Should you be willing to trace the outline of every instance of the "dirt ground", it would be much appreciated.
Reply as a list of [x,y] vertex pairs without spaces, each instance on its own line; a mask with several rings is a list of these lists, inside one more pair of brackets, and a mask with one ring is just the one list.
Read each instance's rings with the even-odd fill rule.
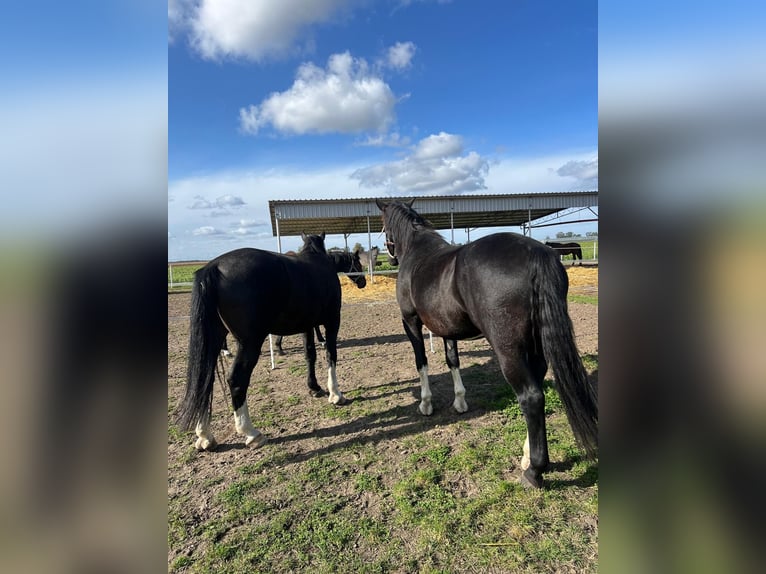
[[[254,425],[270,439],[259,451],[244,448],[241,438],[234,433],[231,407],[221,385],[215,383],[212,430],[220,445],[217,453],[192,453],[193,435],[168,432],[168,500],[188,494],[193,485],[208,484],[207,493],[196,500],[190,511],[202,523],[215,511],[207,502],[225,487],[227,475],[236,480],[238,467],[259,460],[269,449],[280,448],[285,466],[306,461],[316,454],[330,452],[357,441],[373,445],[394,468],[409,452],[402,438],[425,432],[448,444],[466,439],[449,428],[467,421],[478,427],[495,415],[489,405],[505,383],[486,340],[459,342],[461,365],[469,411],[461,415],[454,412],[452,382],[445,363],[442,339],[433,338],[434,353],[428,353],[433,395],[434,415],[425,418],[416,413],[420,392],[412,349],[403,331],[394,291],[395,279],[377,277],[375,283],[360,291],[343,277],[344,288],[341,327],[339,335],[337,374],[340,388],[350,400],[350,406],[331,407],[325,398],[311,398],[307,392],[301,336],[284,337],[285,357],[276,357],[276,369],[270,368],[268,340],[253,374],[248,399]],[[184,393],[190,293],[168,294],[168,359],[169,427],[172,431],[172,411]],[[569,307],[580,353],[598,356],[598,305],[570,302]],[[598,296],[597,268],[570,268],[570,294]],[[321,386],[326,387],[325,355],[318,347],[317,376]],[[169,548],[169,565],[175,557],[195,553],[194,547]]]

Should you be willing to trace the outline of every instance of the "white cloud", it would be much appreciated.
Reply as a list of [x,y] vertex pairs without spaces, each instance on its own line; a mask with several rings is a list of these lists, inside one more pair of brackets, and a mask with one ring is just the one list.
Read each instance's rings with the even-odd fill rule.
[[288,134],[323,133],[357,133],[367,131],[384,132],[395,119],[394,110],[396,99],[389,86],[381,78],[370,73],[366,60],[353,58],[349,52],[331,55],[326,70],[311,63],[301,65],[291,88],[286,91],[273,94],[258,105],[240,109],[240,125],[242,130],[256,135],[261,128],[270,125],[277,131]]
[[397,132],[393,132],[386,134],[381,134],[373,136],[368,135],[366,139],[355,144],[356,146],[367,147],[391,147],[398,148],[408,146],[410,143],[410,138],[406,136],[402,136]]
[[248,219],[241,219],[237,221],[229,224],[233,227],[244,228],[248,228],[259,227],[268,225],[268,223],[264,221],[260,220]]
[[463,145],[461,136],[441,132],[440,134],[426,137],[415,146],[412,154],[399,161],[376,165],[356,170],[350,175],[363,187],[382,187],[392,193],[458,193],[486,189],[484,178],[489,170],[488,161],[472,151],[463,156]]
[[230,194],[226,194],[217,198],[215,201],[210,201],[201,195],[194,195],[194,202],[187,207],[190,209],[213,209],[218,208],[223,211],[216,211],[210,212],[212,216],[228,215],[230,212],[225,209],[229,207],[237,208],[245,205],[245,203],[241,197],[235,196]]
[[582,184],[588,186],[598,186],[598,157],[594,159],[586,160],[570,160],[556,170],[557,175],[564,177],[572,177]]
[[[308,40],[309,29],[313,25],[331,21],[341,10],[354,4],[357,0],[279,0],[201,0],[192,7],[186,5],[186,18],[192,46],[203,58],[216,60],[226,58],[242,58],[259,61],[292,53]],[[176,1],[172,9],[176,12],[173,16],[176,22],[185,20],[177,13],[183,11],[183,2]],[[169,4],[169,20],[171,15],[171,8]]]
[[386,59],[386,65],[391,68],[398,70],[405,70],[411,66],[411,61],[414,56],[416,49],[415,43],[409,42],[397,42],[396,44],[388,48]]
[[192,231],[193,235],[197,236],[214,235],[218,235],[223,233],[216,228],[211,226],[203,226],[197,228]]
[[[364,197],[379,193],[359,189],[359,180],[349,176],[363,169],[379,169],[383,175],[392,175],[385,164],[375,166],[346,165],[312,171],[289,168],[272,168],[261,171],[227,171],[168,182],[168,190],[177,200],[168,204],[168,232],[175,237],[168,243],[168,261],[187,259],[208,259],[236,248],[248,246],[273,251],[277,250],[277,240],[272,234],[268,203],[269,199],[323,199]],[[535,193],[569,191],[573,189],[570,182],[556,173],[557,168],[569,162],[588,162],[598,155],[594,149],[576,152],[564,151],[546,156],[502,157],[490,162],[475,153],[465,153],[453,144],[461,138],[450,134],[439,134],[424,139],[412,148],[410,158],[417,149],[425,156],[438,147],[459,152],[449,158],[444,171],[462,165],[463,170],[487,170],[482,176],[484,185],[461,193]],[[194,235],[193,230],[211,225],[206,211],[186,209],[194,197],[212,197],[232,196],[241,198],[245,204],[229,219],[216,219],[218,234]],[[281,239],[283,251],[300,248],[300,238],[290,236]],[[367,246],[367,233],[349,236],[350,246],[358,241]],[[344,246],[343,236],[331,236],[327,245]],[[427,190],[431,193],[450,193],[449,185],[443,189]],[[373,233],[372,244],[379,243],[380,238]],[[436,165],[438,159],[431,154],[430,162]],[[269,189],[268,200],[263,194],[264,189]],[[478,237],[482,232],[472,233],[471,238]],[[463,180],[456,178],[456,187]],[[433,182],[436,176],[424,181]]]

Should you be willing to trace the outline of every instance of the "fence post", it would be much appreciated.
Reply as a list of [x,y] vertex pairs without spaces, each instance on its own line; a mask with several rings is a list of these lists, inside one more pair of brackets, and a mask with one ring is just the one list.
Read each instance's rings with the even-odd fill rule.
[[174,286],[173,275],[173,271],[172,264],[169,264],[169,268],[170,284],[171,290]]

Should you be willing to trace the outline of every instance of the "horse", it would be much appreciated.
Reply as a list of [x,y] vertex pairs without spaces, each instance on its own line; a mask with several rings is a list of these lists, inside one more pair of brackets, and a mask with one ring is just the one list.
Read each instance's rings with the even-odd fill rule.
[[266,443],[266,438],[251,422],[246,397],[251,374],[258,361],[263,343],[269,333],[284,335],[303,333],[306,362],[308,367],[307,383],[311,396],[324,397],[325,391],[318,385],[315,373],[316,350],[313,329],[317,325],[325,325],[329,400],[330,404],[341,405],[347,402],[339,389],[336,375],[337,341],[341,312],[341,288],[335,265],[324,247],[325,232],[320,235],[301,234],[304,244],[296,257],[250,248],[237,249],[213,259],[195,273],[191,298],[189,347],[186,390],[178,411],[178,424],[183,431],[195,427],[197,438],[194,446],[199,450],[214,450],[218,444],[209,428],[212,408],[212,394],[218,356],[228,331],[238,340],[238,349],[227,377],[234,414],[234,425],[237,433],[245,436],[245,444],[256,448]]
[[369,251],[359,250],[359,255],[360,261],[365,271],[370,268],[370,262],[373,270],[378,264],[377,260],[379,252],[379,248],[377,247],[372,247]]
[[543,488],[543,474],[549,463],[544,404],[543,380],[550,362],[574,437],[590,458],[596,458],[598,411],[596,390],[589,381],[576,347],[572,324],[567,309],[568,275],[555,253],[536,240],[513,233],[495,233],[462,246],[449,245],[412,207],[413,200],[408,203],[376,201],[384,221],[387,249],[400,263],[396,291],[404,328],[412,346],[421,385],[420,414],[431,415],[433,411],[423,335],[423,324],[436,335],[443,337],[446,361],[452,375],[455,396],[453,407],[459,413],[466,412],[465,390],[460,374],[457,341],[484,336],[497,356],[503,376],[515,392],[526,421],[527,435],[523,449],[521,483],[528,487]]
[[580,261],[580,265],[582,265],[582,248],[580,244],[575,242],[569,242],[565,243],[557,242],[552,242],[546,241],[545,245],[555,250],[560,257],[567,255],[573,255],[573,265],[578,260]]
[[[349,277],[356,285],[360,290],[366,286],[366,279],[364,275],[365,269],[361,261],[361,254],[354,252],[350,253],[343,251],[333,251],[328,253],[332,259],[337,273],[362,273],[362,275],[354,275]],[[282,345],[283,336],[279,335],[275,337],[274,344],[277,354],[281,356],[285,355]],[[324,347],[325,339],[322,335],[319,325],[314,326],[317,341]],[[295,255],[293,251],[288,251],[286,255]]]

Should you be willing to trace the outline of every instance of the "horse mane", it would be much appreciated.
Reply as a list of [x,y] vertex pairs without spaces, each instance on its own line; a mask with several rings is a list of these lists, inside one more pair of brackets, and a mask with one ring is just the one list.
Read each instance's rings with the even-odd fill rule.
[[306,235],[303,246],[299,249],[298,254],[309,253],[314,253],[326,255],[328,254],[324,244],[324,240],[318,235]]
[[[397,201],[389,203],[388,209],[390,210],[388,214],[387,223],[392,232],[394,232],[395,242],[406,246],[415,231],[423,231],[434,235],[443,240],[441,236],[435,229],[431,223],[404,203]],[[406,250],[406,247],[401,250]]]

